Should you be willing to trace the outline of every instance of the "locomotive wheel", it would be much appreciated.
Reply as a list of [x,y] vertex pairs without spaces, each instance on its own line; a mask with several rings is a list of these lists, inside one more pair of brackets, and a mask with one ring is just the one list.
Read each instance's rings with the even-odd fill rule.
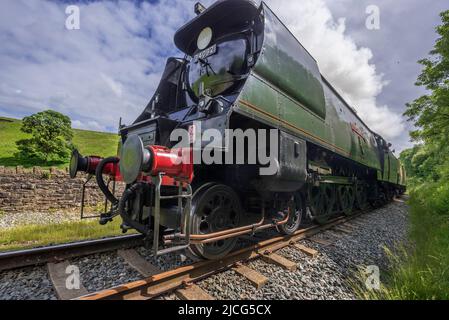
[[333,186],[325,184],[323,184],[318,187],[313,186],[309,188],[309,207],[313,220],[320,224],[325,224],[329,219],[332,213],[336,198],[335,194],[335,190]]
[[290,216],[288,221],[286,224],[279,226],[278,230],[282,233],[286,235],[291,235],[295,233],[298,229],[302,221],[303,214],[305,211],[304,202],[302,196],[298,194],[294,196],[294,201],[291,201],[289,209],[290,211]]
[[[214,184],[205,188],[201,188],[195,195],[192,202],[192,213],[191,226],[192,234],[208,234],[238,227],[239,225],[242,209],[239,198],[235,192],[230,187],[219,184]],[[231,238],[207,244],[193,244],[190,248],[192,252],[198,257],[210,260],[214,260],[222,258],[228,254],[235,246],[238,238]]]
[[367,190],[364,184],[356,184],[355,191],[355,199],[356,207],[361,210],[362,210],[366,209],[368,205],[368,201]]
[[381,207],[385,205],[388,201],[386,193],[383,191],[382,190],[379,194],[379,198],[378,203],[379,201],[378,207]]
[[388,202],[390,202],[394,200],[394,191],[392,189],[388,188],[387,191],[387,198]]
[[339,186],[338,189],[338,197],[340,206],[343,213],[347,216],[349,216],[353,214],[353,209],[355,198],[354,187],[352,186]]

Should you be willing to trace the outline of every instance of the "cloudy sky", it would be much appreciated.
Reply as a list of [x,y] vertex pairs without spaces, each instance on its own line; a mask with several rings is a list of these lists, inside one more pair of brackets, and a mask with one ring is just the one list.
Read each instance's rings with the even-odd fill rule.
[[[91,1],[0,0],[0,115],[18,118],[49,108],[65,113],[73,119],[73,127],[104,131],[116,131],[120,116],[126,124],[134,120],[146,104],[158,83],[167,56],[182,56],[172,43],[175,30],[194,16],[193,9],[194,0],[124,1]],[[436,38],[434,28],[440,22],[438,13],[449,8],[446,0],[269,0],[267,2],[317,60],[322,72],[355,108],[368,125],[392,142],[398,151],[410,146],[408,136],[409,126],[402,117],[406,103],[423,94],[423,90],[413,86],[421,67],[415,63],[430,51]],[[66,29],[66,7],[75,3],[80,8],[80,30]],[[373,11],[365,12],[373,4],[379,11],[379,29],[370,30],[365,25]],[[213,0],[203,0],[207,6]]]

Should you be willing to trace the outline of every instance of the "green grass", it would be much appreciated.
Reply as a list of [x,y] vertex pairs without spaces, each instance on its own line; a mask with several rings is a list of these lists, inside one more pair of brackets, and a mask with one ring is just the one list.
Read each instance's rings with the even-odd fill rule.
[[[45,167],[56,166],[54,167],[64,168],[68,166],[69,158],[64,162],[54,162],[42,163],[34,161],[19,159],[14,155],[18,150],[15,142],[21,139],[29,138],[29,135],[21,132],[21,120],[0,117],[0,166],[16,166],[20,165],[26,167],[38,166]],[[74,134],[73,143],[82,155],[94,155],[103,157],[112,156],[116,154],[118,140],[118,136],[115,134],[81,130],[74,129]]]
[[385,281],[380,291],[368,291],[356,288],[361,298],[370,299],[415,300],[445,300],[449,299],[449,186],[444,184],[430,185],[428,184],[411,192],[410,209],[410,225],[409,238],[412,246],[395,254],[389,253],[392,269],[387,272]]
[[116,219],[112,222],[104,226],[98,224],[98,220],[94,220],[71,222],[66,222],[58,224],[40,225],[25,225],[3,230],[0,234],[0,251],[24,249],[53,244],[58,244],[82,240],[95,239],[112,236],[117,236],[122,234],[120,227],[121,219]]

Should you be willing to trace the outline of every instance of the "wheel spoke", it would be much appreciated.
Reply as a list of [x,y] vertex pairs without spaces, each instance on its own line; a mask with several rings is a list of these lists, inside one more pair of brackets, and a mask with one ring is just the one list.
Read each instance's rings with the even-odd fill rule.
[[[310,187],[313,189],[309,192],[310,196],[310,203],[309,207],[311,211],[314,220],[321,224],[325,223],[329,218],[332,213],[335,201],[335,191],[333,187],[329,185],[324,185],[324,184],[319,187]],[[313,195],[316,194],[316,197]]]
[[[199,194],[194,196],[193,203],[194,213],[191,225],[193,234],[208,234],[231,229],[239,226],[240,218],[242,210],[240,205],[240,201],[238,197],[232,189],[224,185],[214,184],[209,189],[205,189]],[[235,237],[229,239],[221,240],[207,244],[196,244],[191,246],[191,250],[198,256],[208,259],[218,259],[224,256],[234,247],[237,240]]]

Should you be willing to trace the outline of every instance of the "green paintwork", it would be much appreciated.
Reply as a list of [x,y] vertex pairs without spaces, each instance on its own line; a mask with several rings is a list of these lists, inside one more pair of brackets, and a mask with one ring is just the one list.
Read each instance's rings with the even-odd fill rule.
[[223,92],[229,88],[233,85],[235,81],[232,75],[228,73],[213,75],[204,75],[197,80],[192,86],[192,89],[197,96],[199,96],[199,91],[200,83],[203,82],[205,90],[210,90],[209,94],[212,96],[215,96]]
[[325,102],[323,89],[321,83],[321,76],[315,60],[299,43],[295,38],[267,6],[263,3],[265,20],[263,52],[254,68],[255,72],[278,88],[282,88],[284,92],[296,100],[302,103],[319,116],[325,119]]
[[[310,142],[376,170],[380,181],[397,183],[405,180],[399,161],[391,154],[386,156],[385,166],[382,170],[376,138],[376,134],[372,132],[358,116],[356,112],[350,107],[321,75],[316,61],[277,17],[266,4],[262,2],[260,9],[264,22],[263,43],[255,64],[251,69],[238,98],[230,112],[237,112],[288,132]],[[217,87],[217,92],[211,92],[218,94],[222,87],[228,85],[228,78],[212,77],[207,78],[202,77],[193,87],[197,92],[199,82],[203,81],[206,88],[211,89]],[[242,1],[242,5],[248,5],[249,1]],[[186,27],[182,27],[182,33],[187,32]],[[251,2],[255,9],[257,4]],[[190,38],[184,34],[185,39]]]
[[[318,67],[315,61],[264,3],[265,29],[263,51],[249,77],[239,98],[241,102],[235,109],[248,115],[255,115],[268,123],[294,134],[323,147],[375,169],[381,170],[374,135],[368,128],[326,82],[322,80]],[[281,44],[277,44],[277,40],[281,40]]]
[[385,181],[396,184],[401,184],[401,165],[399,160],[390,152],[385,154],[386,159],[388,159],[388,170],[384,170],[384,176],[382,180]]
[[313,58],[267,6],[263,2],[262,7],[265,20],[264,39],[262,51],[245,84],[239,98],[239,103],[235,106],[234,110],[296,135],[306,140],[377,170],[379,180],[398,184],[405,185],[405,173],[399,161],[391,152],[386,155],[385,170],[382,172],[375,135],[329,84],[321,76],[317,63]]

